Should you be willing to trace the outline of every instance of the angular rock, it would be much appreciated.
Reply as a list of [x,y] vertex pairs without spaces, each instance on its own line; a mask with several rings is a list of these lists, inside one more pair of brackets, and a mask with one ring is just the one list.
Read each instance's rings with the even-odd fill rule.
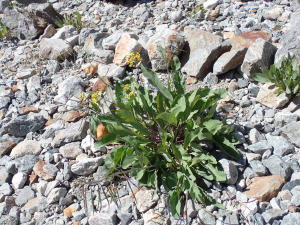
[[295,180],[291,181],[290,181],[285,184],[282,188],[282,191],[287,190],[291,191],[292,194],[296,194],[292,191],[298,190],[296,189],[300,189],[296,186],[300,186],[300,179]]
[[57,167],[56,166],[49,163],[47,165],[46,163],[43,167],[43,171],[48,174],[54,177],[55,177],[58,171],[59,171]]
[[232,161],[225,159],[221,159],[219,162],[221,165],[226,175],[227,179],[227,184],[235,184],[238,178],[238,172],[236,167]]
[[300,140],[299,135],[300,137],[300,131],[299,127],[300,125],[300,121],[292,123],[286,125],[280,129],[280,131],[281,135],[287,139],[292,143],[298,147],[299,149],[300,145]]
[[267,134],[266,137],[268,141],[269,144],[272,145],[274,150],[273,151],[274,154],[279,156],[281,157],[293,152],[294,150],[293,146],[284,138],[281,136],[273,136],[269,134]]
[[53,188],[47,198],[48,205],[49,204],[54,203],[58,201],[61,197],[64,197],[67,193],[67,189],[65,188],[54,188],[54,190]]
[[12,216],[8,215],[3,215],[0,219],[0,224],[4,224],[2,225],[6,224],[13,225],[18,225],[19,223],[18,219]]
[[98,32],[98,29],[90,28],[84,28],[82,29],[81,30],[79,35],[79,39],[78,41],[80,46],[83,46],[91,34]]
[[218,74],[220,74],[228,72],[228,71],[237,67],[243,63],[244,58],[247,51],[247,48],[240,48],[242,49],[233,50],[225,53],[220,56],[214,64],[213,67],[213,73]]
[[282,107],[288,102],[289,102],[290,96],[291,95],[288,95],[284,92],[280,94],[274,94],[274,90],[275,91],[278,89],[275,84],[271,83],[265,83],[261,88],[257,96],[257,98],[256,100],[262,104],[274,109],[276,109]]
[[107,65],[103,64],[99,63],[101,64],[98,64],[98,73],[100,77],[105,77],[105,76],[109,78],[115,77],[122,78],[125,74],[126,67],[121,67],[113,63]]
[[17,174],[13,176],[12,181],[13,187],[16,189],[21,189],[23,188],[25,183],[27,180],[27,174],[23,172],[18,172]]
[[114,58],[113,63],[119,66],[123,66],[127,65],[127,58],[130,53],[135,52],[140,52],[142,48],[142,45],[135,39],[136,37],[137,36],[133,35],[127,33],[123,33],[117,45],[115,50],[115,54]]
[[40,114],[36,113],[30,113],[30,114],[13,118],[10,122],[6,124],[2,127],[5,131],[6,132],[13,135],[13,136],[20,137],[25,136],[30,132],[34,132],[42,128],[44,125],[46,121],[44,117]]
[[51,141],[51,146],[55,148],[58,147],[59,147],[70,142],[80,141],[84,138],[86,137],[86,132],[89,128],[89,124],[87,121],[83,121],[81,120],[79,121],[71,124],[65,129],[56,131],[55,134],[55,136],[52,142]]
[[47,202],[47,198],[43,197],[44,196],[41,196],[37,197],[28,201],[21,209],[31,214],[33,214],[38,211],[41,210],[45,209],[45,208],[49,207]]
[[9,184],[7,183],[5,183],[1,185],[0,188],[0,193],[4,195],[4,196],[8,196],[12,194],[13,190]]
[[290,166],[283,161],[282,159],[275,155],[271,155],[268,159],[263,159],[262,162],[264,166],[268,168],[268,169],[272,175],[280,175],[284,177],[285,179],[289,179],[290,175],[291,175],[291,171],[292,171]]
[[142,187],[135,195],[136,200],[137,198],[137,209],[142,213],[146,212],[147,211],[153,206],[156,204],[159,199],[159,197],[156,193],[153,197],[153,190],[149,190],[145,187]]
[[280,219],[286,214],[288,213],[284,211],[279,209],[270,209],[266,211],[267,212],[262,213],[262,217],[263,217],[266,223],[268,223],[272,224],[274,220]]
[[86,40],[84,44],[83,50],[89,55],[95,54],[94,53],[95,49],[103,49],[102,44],[103,40],[111,35],[107,33],[92,33]]
[[278,7],[273,7],[275,8],[265,8],[263,11],[262,16],[265,18],[263,19],[277,20],[278,17],[283,13],[283,9]]
[[43,38],[40,43],[39,53],[39,57],[45,59],[51,59],[64,60],[68,58],[70,56],[72,56],[73,52],[72,47],[65,41],[61,39],[47,38]]
[[85,73],[93,74],[97,73],[98,67],[98,63],[96,62],[90,62],[92,63],[87,63],[82,65],[81,68]]
[[10,152],[16,145],[17,144],[9,141],[5,142],[0,143],[0,157],[1,157],[9,153],[10,153]]
[[55,39],[59,39],[66,40],[66,39],[76,35],[78,34],[78,29],[76,28],[72,25],[67,25],[69,26],[64,26],[58,30],[54,36],[51,38]]
[[43,38],[51,38],[54,34],[55,36],[56,31],[53,25],[51,24],[49,25],[48,25],[44,31],[43,35],[41,35],[39,39],[41,40]]
[[290,213],[283,217],[282,222],[281,224],[286,225],[294,225],[298,223],[299,223],[300,213],[300,212],[295,212],[297,213]]
[[[181,70],[184,74],[185,73],[190,76],[194,76],[198,78],[200,77],[204,77],[213,70],[213,64],[216,59],[225,52],[222,46],[222,39],[220,36],[211,34],[211,33],[202,30],[196,29],[193,30],[187,29],[185,31],[186,35],[186,39],[189,44],[185,46],[184,51],[182,58],[182,64],[183,66]],[[227,51],[231,48],[227,49]]]
[[214,225],[216,224],[216,220],[214,216],[201,209],[198,212],[198,216],[204,224],[210,225]]
[[34,173],[43,179],[44,180],[49,181],[54,180],[55,177],[53,175],[46,173],[43,169],[43,167],[48,163],[42,162],[44,161],[40,161],[33,167],[33,171],[36,172]]
[[27,155],[38,155],[41,151],[42,150],[38,142],[33,140],[25,140],[21,142],[15,147],[13,149],[11,152],[10,157],[13,158],[18,158]]
[[111,83],[108,77],[106,76],[101,77],[101,76],[100,74],[101,80],[99,77],[98,79],[92,88],[92,92],[96,92],[98,91],[102,93],[106,91],[106,89],[107,85],[111,85]]
[[230,39],[230,42],[232,46],[232,50],[244,48],[248,48],[259,38],[261,38],[267,41],[271,40],[270,39],[270,37],[268,33],[261,31],[248,31],[250,32],[245,32],[241,34],[235,36]]
[[251,145],[248,147],[250,151],[255,152],[253,153],[261,154],[261,155],[268,150],[272,151],[273,147],[272,146],[267,140],[263,140],[261,141]]
[[65,145],[61,147],[60,147],[59,151],[63,156],[65,158],[72,159],[76,159],[76,158],[79,154],[83,153],[81,148],[80,145],[82,143],[78,142],[72,142],[74,143],[70,143]]
[[219,0],[207,0],[209,1],[205,1],[203,4],[203,7],[206,9],[213,9],[219,4]]
[[241,70],[251,78],[253,74],[261,72],[261,69],[267,67],[269,68],[274,62],[274,57],[277,50],[277,47],[276,47],[270,43],[261,38],[259,38],[250,46],[245,56],[243,63],[241,67]]
[[262,161],[256,160],[252,160],[250,163],[250,165],[254,172],[259,176],[263,176],[267,174],[268,172],[265,166],[262,166],[264,165],[260,162]]
[[115,50],[116,47],[122,35],[122,33],[120,32],[116,32],[118,33],[114,33],[108,37],[103,40],[102,45],[103,49],[110,50]]
[[283,177],[279,175],[271,175],[273,176],[257,177],[253,179],[251,184],[247,187],[247,191],[244,192],[247,197],[250,198],[254,198],[258,200],[260,202],[269,201],[274,197],[276,197],[278,193],[284,185],[285,181],[284,177]]
[[71,171],[75,174],[80,175],[88,175],[94,172],[98,167],[98,166],[103,165],[104,161],[105,160],[101,157],[97,157],[99,158],[86,158],[81,160],[77,163],[72,165],[71,167]]
[[28,186],[25,186],[19,193],[16,199],[15,200],[16,205],[21,206],[21,207],[25,205],[28,201],[35,198],[36,196],[35,192]]

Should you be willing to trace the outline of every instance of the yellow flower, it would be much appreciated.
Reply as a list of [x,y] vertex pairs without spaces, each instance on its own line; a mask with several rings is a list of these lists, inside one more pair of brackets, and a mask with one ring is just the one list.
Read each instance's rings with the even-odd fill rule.
[[127,60],[127,62],[130,68],[131,67],[136,67],[142,60],[141,55],[140,57],[140,53],[136,52],[137,53],[132,52],[128,55]]
[[85,97],[84,93],[82,93],[79,95],[79,99],[82,101],[86,98]]
[[91,95],[92,100],[90,100],[94,103],[97,103],[100,99],[99,95],[98,97],[99,91],[95,92]]
[[133,91],[131,91],[128,95],[127,93],[127,98],[130,99],[130,97],[135,95]]
[[126,84],[123,89],[129,91],[131,90],[128,84]]

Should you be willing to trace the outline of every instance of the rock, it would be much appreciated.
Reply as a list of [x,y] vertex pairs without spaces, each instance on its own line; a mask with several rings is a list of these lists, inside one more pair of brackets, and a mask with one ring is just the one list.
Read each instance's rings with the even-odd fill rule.
[[256,100],[262,104],[274,109],[276,109],[282,107],[288,102],[289,102],[290,96],[288,95],[284,92],[280,94],[274,94],[274,90],[275,91],[278,89],[275,84],[271,83],[265,83],[261,88],[257,96],[257,98]]
[[45,128],[45,132],[42,134],[40,138],[41,140],[50,138],[54,138],[55,134],[56,131],[61,130],[65,127],[65,125],[62,121],[58,121],[50,125]]
[[95,213],[90,216],[89,215],[88,224],[91,225],[116,225],[118,224],[117,211],[117,207],[115,204],[111,204],[111,208],[107,207],[101,210],[101,212],[99,212]]
[[250,163],[250,165],[254,172],[259,176],[263,176],[267,174],[268,172],[265,166],[263,166],[263,164],[258,160],[252,160]]
[[243,63],[244,58],[247,51],[247,48],[240,48],[242,49],[233,50],[225,53],[220,56],[214,64],[213,67],[213,73],[218,74],[220,74],[228,72],[228,71],[237,67]]
[[300,63],[300,58],[297,53],[298,53],[298,49],[300,48],[300,42],[298,38],[300,34],[300,29],[299,25],[300,17],[300,12],[296,12],[292,14],[291,19],[291,25],[288,31],[283,34],[280,40],[280,47],[276,53],[275,58],[275,63],[281,63],[283,57],[287,57],[288,53],[289,53],[297,58],[298,64]]
[[294,213],[290,213],[283,217],[282,222],[282,224],[287,225],[293,225],[298,223],[300,217],[300,213],[298,212]]
[[137,18],[143,21],[146,21],[151,15],[151,13],[150,13],[148,8],[144,6],[143,6],[136,8],[133,12],[133,18]]
[[93,55],[95,51],[103,49],[102,44],[103,40],[111,35],[107,33],[103,33],[101,32],[99,33],[94,33],[90,34],[88,38],[86,40],[84,44],[83,50],[89,55]]
[[79,40],[78,41],[80,46],[83,46],[88,38],[89,38],[90,34],[92,34],[98,32],[98,29],[90,28],[85,28],[81,29],[79,36]]
[[171,19],[175,22],[177,22],[181,20],[182,16],[182,11],[180,10],[176,11],[173,11],[171,14]]
[[78,142],[72,142],[74,143],[70,143],[65,145],[61,147],[60,147],[59,151],[63,156],[65,158],[72,159],[76,159],[76,158],[79,154],[83,153],[81,148],[80,145],[82,143]]
[[280,175],[284,177],[285,179],[289,179],[289,178],[291,174],[291,167],[282,160],[282,159],[275,155],[272,155],[267,159],[262,160],[263,165],[266,166],[272,175]]
[[28,201],[21,209],[31,214],[33,214],[38,211],[41,210],[45,209],[45,208],[49,207],[47,202],[47,198],[43,197],[44,196],[41,196],[37,197]]
[[[183,36],[175,31],[170,29],[165,29],[159,31],[150,38],[147,44],[148,53],[150,61],[151,61],[152,69],[155,71],[161,70],[165,70],[170,67],[170,63],[175,55],[179,56],[185,44],[185,42]],[[165,54],[167,59],[167,62],[157,48],[159,45],[165,50]]]
[[36,172],[34,173],[43,179],[47,181],[55,180],[53,179],[56,178],[52,175],[47,173],[43,170],[43,167],[48,163],[42,162],[44,161],[40,161],[33,167],[33,171]]
[[156,193],[153,197],[153,190],[149,190],[145,187],[143,187],[135,194],[135,198],[137,199],[137,209],[142,213],[146,212],[147,211],[155,205],[159,199],[159,197]]
[[194,76],[198,78],[200,77],[204,77],[213,70],[213,64],[216,59],[225,52],[222,46],[222,39],[221,37],[202,30],[196,29],[192,30],[186,29],[185,31],[186,35],[186,39],[189,44],[185,46],[184,51],[182,58],[182,67],[181,71],[189,76]]
[[277,20],[278,17],[283,13],[283,9],[278,7],[273,7],[275,8],[266,8],[264,9],[262,14],[264,18],[264,19]]
[[13,118],[10,122],[6,124],[2,127],[6,132],[15,136],[18,137],[26,136],[29,132],[34,132],[42,128],[44,125],[46,121],[42,115],[38,113],[29,113],[28,115],[20,116]]
[[270,43],[261,38],[259,38],[250,46],[245,56],[243,63],[241,67],[241,70],[251,78],[253,74],[261,72],[261,69],[267,67],[269,68],[273,63],[274,61],[274,57],[277,50],[277,47],[276,47]]
[[13,158],[18,158],[27,155],[27,154],[32,155],[38,155],[41,151],[42,150],[38,142],[33,140],[25,140],[21,142],[11,151],[10,157]]
[[273,151],[275,155],[277,155],[281,157],[286,155],[292,153],[294,150],[293,146],[284,138],[280,136],[273,136],[269,134],[267,134],[266,137],[268,141],[269,144],[273,146],[274,151]]
[[71,170],[74,174],[81,175],[88,175],[94,172],[98,167],[98,166],[103,165],[104,161],[105,160],[101,157],[97,157],[99,158],[86,158],[81,160],[77,163],[76,163],[71,166]]
[[226,159],[222,159],[218,161],[221,165],[226,175],[227,179],[227,184],[235,184],[238,178],[238,172],[236,167],[232,161]]
[[271,144],[266,140],[262,140],[262,141],[256,143],[249,146],[248,147],[249,150],[255,153],[259,154],[263,155],[262,154],[268,150],[272,151],[273,148]]
[[265,40],[265,41],[269,41],[270,39],[270,37],[268,33],[261,31],[248,31],[250,32],[245,32],[241,34],[235,36],[230,39],[230,42],[232,46],[232,50],[244,48],[249,48],[257,39],[261,38]]
[[16,36],[20,39],[32,39],[36,38],[39,34],[43,33],[44,29],[50,24],[55,25],[57,18],[64,18],[59,14],[57,13],[50,3],[46,3],[44,4],[33,4],[29,5],[26,9],[20,8],[13,8],[9,7],[4,10],[4,16],[2,20],[3,24],[7,27],[10,27],[11,32],[12,36]]
[[0,2],[0,13],[3,14],[5,9],[5,8],[9,7],[9,1],[3,0],[1,1]]
[[250,140],[252,144],[254,144],[261,141],[265,140],[264,136],[256,129],[254,128],[250,130],[249,135],[249,140]]
[[98,64],[98,73],[100,77],[106,77],[110,78],[115,77],[122,78],[125,74],[125,70],[127,70],[123,67],[120,67],[113,63],[107,65],[103,64],[99,63],[101,64]]
[[12,225],[17,225],[19,224],[18,219],[9,215],[3,215],[0,219],[0,224],[2,225],[3,223],[3,225],[7,224]]
[[53,25],[51,24],[49,24],[45,29],[43,35],[41,35],[39,39],[41,40],[43,38],[49,38],[53,37],[56,33],[56,31]]
[[282,191],[287,190],[291,191],[292,195],[293,193],[293,188],[297,187],[295,186],[300,186],[300,179],[295,180],[291,181],[290,181],[285,184],[282,188]]
[[253,178],[252,183],[247,187],[247,191],[243,193],[249,198],[254,198],[258,200],[259,202],[268,201],[274,197],[276,197],[278,193],[281,189],[285,182],[285,178],[279,175],[273,175],[271,176],[259,177]]
[[116,32],[118,33],[114,33],[108,37],[104,38],[102,44],[103,49],[110,50],[115,50],[116,47],[122,35],[122,33],[120,32]]
[[47,38],[43,38],[40,43],[39,53],[39,57],[45,59],[52,59],[63,60],[63,61],[68,58],[68,57],[73,55],[73,51],[71,46],[65,41],[61,39]]
[[296,114],[287,112],[278,112],[277,114],[276,112],[275,119],[275,125],[282,127],[283,126],[289,123],[296,122],[298,118],[298,116]]
[[7,183],[5,183],[1,185],[0,189],[0,193],[4,195],[4,196],[8,196],[12,194],[13,190],[9,184]]
[[[92,92],[96,92],[98,91],[102,93],[106,91],[106,87],[107,85],[111,85],[111,83],[108,77],[104,76],[102,78],[100,74],[101,80],[99,77],[98,79],[92,88]],[[120,67],[118,68],[122,68],[122,69],[124,68]]]
[[[205,15],[205,20],[215,21],[218,16],[219,16],[220,10],[218,9],[214,10],[209,10]],[[225,37],[224,39],[226,39]]]
[[23,188],[25,183],[27,180],[27,174],[23,172],[19,172],[13,176],[12,181],[13,187],[16,189],[21,189]]
[[300,131],[299,129],[300,121],[292,123],[286,125],[280,129],[280,131],[281,135],[287,139],[292,143],[298,147],[300,147],[300,141],[299,139]]
[[98,69],[98,63],[96,62],[90,62],[92,63],[87,63],[82,65],[81,68],[84,72],[89,74],[93,74],[97,73]]
[[266,223],[268,223],[273,224],[271,223],[275,220],[280,219],[286,214],[287,214],[286,212],[279,209],[270,209],[266,211],[267,212],[262,213],[262,217],[263,217]]
[[10,152],[16,145],[17,144],[9,141],[5,142],[0,143],[0,157],[1,157],[9,153],[10,153]]
[[85,213],[81,211],[77,211],[72,214],[72,215],[75,221],[80,221],[85,217]]
[[206,9],[214,9],[219,3],[219,1],[217,0],[207,0],[209,1],[205,1],[203,4],[203,7]]
[[43,167],[43,171],[48,174],[54,177],[55,177],[58,171],[59,171],[57,167],[56,166],[49,163],[47,165],[46,163]]
[[162,214],[158,211],[153,211],[155,210],[151,209],[146,212],[145,213],[143,217],[144,220],[144,224],[146,225],[163,224],[164,224],[164,223],[167,218],[165,218],[163,214]]
[[73,212],[75,212],[79,209],[79,205],[76,203],[75,203],[71,205],[65,209],[64,210],[64,215],[69,217],[70,219],[72,216]]
[[198,216],[204,224],[210,225],[214,225],[216,224],[216,220],[214,216],[201,209],[198,212]]
[[66,25],[68,26],[64,26],[58,30],[54,36],[51,38],[56,39],[60,39],[65,40],[78,34],[78,32],[77,28],[76,28],[72,25]]
[[49,204],[56,202],[62,197],[64,197],[67,193],[67,189],[65,188],[56,188],[52,189],[47,198],[48,205]]
[[16,205],[21,206],[21,207],[25,205],[28,201],[35,198],[36,196],[35,192],[28,186],[25,186],[19,193],[16,199],[15,200]]

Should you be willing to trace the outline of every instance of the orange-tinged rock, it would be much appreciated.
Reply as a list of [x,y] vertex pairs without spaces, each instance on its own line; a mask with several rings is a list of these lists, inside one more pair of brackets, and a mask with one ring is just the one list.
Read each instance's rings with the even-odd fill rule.
[[70,218],[72,217],[72,213],[78,210],[73,206],[70,206],[68,207],[64,210],[64,215]]
[[10,89],[14,92],[16,92],[18,90],[18,86],[16,85],[14,86]]
[[82,65],[81,68],[85,73],[94,74],[97,72],[98,68],[98,63],[94,62],[90,62],[92,63],[87,63]]
[[8,141],[6,142],[0,143],[0,157],[2,157],[4,155],[9,154],[12,149],[16,146],[16,143],[15,143]]
[[269,201],[274,197],[276,197],[278,193],[281,189],[282,187],[285,183],[285,178],[279,175],[274,175],[270,176],[262,177],[257,177],[252,179],[252,183],[246,188],[249,190],[243,193],[249,198],[254,198],[258,200],[260,202],[265,201]]
[[34,107],[28,107],[24,108],[24,114],[29,114],[31,112],[38,113],[38,108]]
[[235,36],[235,33],[233,32],[225,32],[223,36],[224,39],[229,39]]
[[97,128],[97,130],[96,134],[97,140],[101,137],[105,136],[104,135],[109,133],[107,129],[105,128],[103,124],[99,124]]
[[45,124],[45,126],[49,126],[57,122],[57,120],[53,119],[48,120]]
[[187,84],[193,84],[197,83],[198,79],[195,77],[191,77],[187,79]]
[[42,161],[38,161],[33,168],[33,170],[35,173],[37,175],[43,179],[47,181],[55,180],[54,179],[55,177],[49,174],[44,171],[43,170],[43,166],[47,164],[46,162]]
[[270,35],[269,37],[268,33],[261,31],[248,31],[250,32],[245,32],[236,36],[235,36],[230,39],[230,43],[232,44],[232,50],[244,48],[248,48],[252,45],[255,40],[259,38],[263,38],[264,40],[269,41],[270,39]]
[[92,89],[92,92],[96,92],[97,91],[101,92],[105,92],[106,90],[107,83],[109,85],[111,85],[111,83],[108,78],[109,77],[104,76],[103,78],[102,76],[100,80],[99,77],[97,81],[94,85]]
[[67,122],[76,122],[82,118],[85,114],[86,113],[76,112],[72,112],[68,111],[70,112],[66,112],[63,117],[62,119]]

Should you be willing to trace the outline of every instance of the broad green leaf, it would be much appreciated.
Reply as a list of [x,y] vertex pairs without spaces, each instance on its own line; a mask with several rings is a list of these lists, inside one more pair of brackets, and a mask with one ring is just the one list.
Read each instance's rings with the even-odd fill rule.
[[178,191],[173,191],[172,195],[171,196],[169,201],[171,208],[171,212],[175,219],[179,218],[179,217],[181,214],[181,207],[180,196],[180,192]]
[[94,134],[96,133],[98,124],[99,124],[99,122],[96,114],[95,114],[91,116],[90,121],[90,125],[91,133]]
[[194,139],[198,136],[200,129],[197,129],[197,130],[189,132],[185,137],[184,144],[184,149],[186,149]]
[[208,170],[202,167],[193,167],[192,170],[195,170],[196,174],[202,177],[203,177],[208,180],[211,181],[213,180],[213,176],[208,172]]
[[177,96],[172,103],[171,108],[172,106],[171,113],[172,111],[175,115],[177,117],[180,112],[184,112],[186,108],[186,106],[185,97],[183,96]]
[[[181,160],[180,161],[184,160],[188,161],[191,160],[191,155],[183,148],[181,144],[176,144],[172,142],[171,141],[171,146],[174,152],[175,153],[176,151],[176,155],[175,156],[177,160]],[[177,155],[177,158],[176,156]]]
[[216,103],[212,105],[207,116],[203,119],[205,120],[208,120],[212,118],[215,112],[217,107],[217,103]]
[[177,125],[175,124],[177,124],[177,120],[175,116],[174,112],[169,113],[167,112],[163,112],[156,116],[156,119],[161,119],[171,124]]
[[196,153],[201,154],[205,152],[201,147],[200,145],[194,142],[191,142],[190,145]]
[[173,98],[171,94],[167,88],[163,85],[157,76],[155,72],[154,72],[148,68],[145,68],[141,63],[141,69],[144,75],[148,80],[150,84],[157,88],[159,92],[171,101],[173,101]]
[[137,179],[135,180],[140,180],[143,176],[145,172],[146,171],[142,169],[138,171],[135,177]]
[[222,150],[231,157],[238,160],[240,157],[238,150],[237,151],[233,144],[228,141],[224,136],[220,135],[214,135],[213,138],[214,143],[220,147],[221,149]]
[[196,178],[193,173],[189,167],[189,165],[185,162],[183,161],[181,164],[182,172],[190,179],[194,181],[196,180]]
[[175,87],[175,91],[176,90],[178,94],[182,95],[185,94],[185,89],[186,91],[185,87],[186,83],[185,85],[185,80],[183,79],[180,71],[177,71],[173,73],[174,78],[173,82]]
[[217,120],[212,120],[212,119],[210,120],[203,123],[203,124],[209,132],[213,134],[213,135],[215,134],[222,128],[223,124],[221,121]]
[[172,62],[171,61],[172,69],[175,70],[179,70],[181,68],[181,64],[179,58],[176,56],[174,56]]
[[252,78],[257,81],[261,83],[267,83],[272,82],[265,74],[261,73],[256,73],[254,74],[253,74]]
[[131,166],[134,161],[134,159],[135,155],[133,154],[129,154],[131,155],[127,155],[123,161],[122,166],[123,169],[127,169],[130,165]]
[[225,175],[224,171],[220,170],[217,165],[213,165],[209,163],[207,164],[205,164],[204,167],[209,170],[209,171],[216,181],[223,183],[227,181],[226,174]]
[[213,138],[212,134],[205,128],[202,129],[201,128],[198,134],[198,137],[197,137],[199,141],[204,140],[212,140]]
[[159,113],[160,113],[164,112],[164,106],[163,102],[164,98],[162,94],[159,92],[157,92],[157,109]]
[[110,134],[107,134],[102,137],[95,143],[94,147],[96,148],[100,148],[115,142],[118,140],[117,135],[112,133],[108,133]]
[[173,150],[174,154],[174,155],[176,159],[181,161],[182,157],[182,156],[178,148],[177,149],[177,145],[172,142],[170,142],[172,150]]

